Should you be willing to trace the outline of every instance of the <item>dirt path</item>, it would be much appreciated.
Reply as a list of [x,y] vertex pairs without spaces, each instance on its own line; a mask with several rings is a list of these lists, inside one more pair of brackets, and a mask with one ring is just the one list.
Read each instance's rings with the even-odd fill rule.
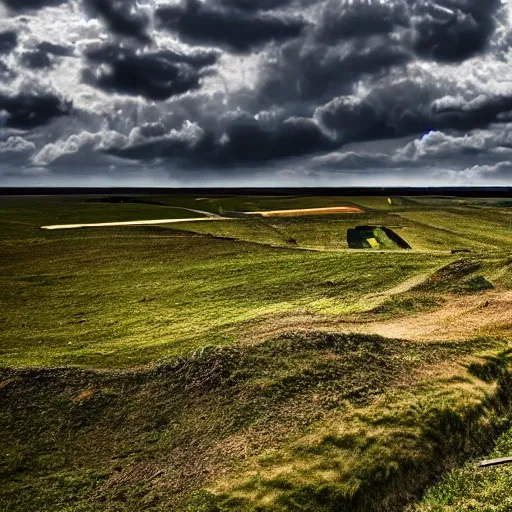
[[168,223],[190,222],[212,220],[228,220],[228,219],[214,213],[201,210],[182,207],[169,206],[168,208],[176,210],[183,210],[202,215],[205,217],[180,219],[161,219],[141,221],[121,221],[117,222],[95,223],[71,224],[57,225],[41,226],[41,229],[49,230],[66,229],[76,229],[86,227],[105,227],[120,226],[143,225],[170,224]]
[[331,331],[348,333],[375,334],[390,338],[405,339],[413,341],[451,341],[462,340],[493,332],[512,332],[512,290],[492,290],[474,295],[458,297],[447,297],[444,305],[435,310],[384,321],[353,321],[325,315],[284,315],[260,322],[247,329],[241,340],[248,342],[258,342],[285,332],[296,331]]
[[394,287],[374,294],[366,295],[364,299],[365,310],[370,310],[382,303],[385,300],[390,297],[404,293],[424,283],[433,274],[429,273],[424,273],[412,277],[406,280]]
[[512,291],[506,290],[491,290],[491,291],[479,294],[448,299],[442,307],[433,311],[422,313],[399,319],[360,326],[362,332],[377,334],[392,338],[402,338],[421,341],[434,340],[453,340],[464,339],[496,331],[509,331],[512,327]]
[[[206,216],[205,217],[180,219],[162,219],[139,221],[126,221],[99,223],[68,224],[58,225],[41,226],[42,229],[49,230],[74,229],[90,227],[104,227],[125,226],[148,225],[167,224],[187,222],[223,220],[234,220],[211,212],[183,207],[168,207],[170,208],[188,211]],[[362,209],[355,207],[334,207],[332,208],[319,208],[254,212],[247,212],[248,215],[256,215],[265,217],[276,216],[286,216],[334,213],[363,213]]]
[[42,226],[41,229],[49,230],[72,229],[91,227],[103,227],[148,225],[171,224],[176,223],[209,221],[232,220],[219,216],[211,216],[207,217],[178,219],[158,219],[154,220],[132,221],[109,222],[105,223],[95,223],[73,224],[56,225]]
[[174,207],[170,206],[169,208],[183,210],[188,211],[206,216],[207,217],[215,218],[219,219],[224,217],[215,213],[194,209],[183,207]]

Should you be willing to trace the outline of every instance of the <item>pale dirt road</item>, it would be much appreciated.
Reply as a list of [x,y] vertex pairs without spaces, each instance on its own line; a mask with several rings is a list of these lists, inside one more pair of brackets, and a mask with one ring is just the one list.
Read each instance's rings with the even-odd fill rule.
[[436,310],[389,321],[361,326],[363,332],[382,335],[386,337],[422,341],[434,340],[451,341],[466,339],[480,335],[484,335],[493,331],[509,332],[512,328],[512,290],[492,290],[484,293],[467,296],[448,298],[444,305]]
[[180,219],[160,219],[140,221],[125,221],[101,223],[93,223],[71,224],[57,225],[41,226],[41,229],[50,230],[71,229],[75,229],[87,227],[102,227],[142,225],[150,225],[197,221],[214,220],[226,220],[228,219],[214,213],[195,209],[180,207],[173,207],[171,206],[167,208],[187,211],[205,216],[204,217]]
[[167,224],[193,222],[232,220],[230,219],[218,216],[210,216],[208,217],[177,219],[158,219],[154,220],[132,221],[109,222],[105,223],[94,223],[72,224],[41,226],[41,229],[50,230],[75,229],[81,228],[96,227],[130,226],[137,226],[152,225]]
[[512,290],[492,290],[468,296],[445,297],[445,304],[434,310],[415,314],[396,319],[380,321],[361,321],[342,319],[331,316],[310,314],[304,315],[282,315],[255,323],[247,328],[240,340],[251,343],[261,341],[286,332],[309,331],[323,331],[347,333],[374,334],[386,337],[414,341],[458,341],[493,332],[508,333],[512,335]]
[[[188,211],[206,216],[205,217],[180,219],[160,219],[140,221],[126,221],[99,223],[91,223],[69,224],[42,226],[41,228],[47,230],[78,229],[80,228],[97,227],[131,226],[144,225],[168,224],[186,222],[221,220],[229,220],[231,219],[214,213],[201,210],[182,207],[168,207],[170,208]],[[363,213],[363,210],[357,207],[333,207],[331,208],[320,208],[287,210],[266,211],[258,212],[247,212],[248,215],[256,215],[265,217],[278,216],[286,216],[337,213]]]
[[215,218],[220,219],[218,218],[223,218],[222,216],[215,213],[194,209],[183,207],[172,207],[170,206],[169,208],[182,210],[200,214],[205,216],[208,217]]

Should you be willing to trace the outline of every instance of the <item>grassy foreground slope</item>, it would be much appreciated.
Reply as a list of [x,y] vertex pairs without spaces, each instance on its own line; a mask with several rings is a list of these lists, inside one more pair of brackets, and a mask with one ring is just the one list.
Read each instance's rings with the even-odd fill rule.
[[341,313],[365,309],[364,295],[385,290],[412,276],[433,271],[449,259],[435,259],[427,255],[346,254],[308,253],[275,249],[233,241],[204,238],[177,237],[157,229],[118,230],[42,233],[35,231],[30,240],[11,239],[0,244],[0,256],[3,261],[0,292],[2,311],[0,323],[0,358],[4,366],[76,365],[94,367],[136,366],[203,346],[234,341],[246,322],[263,316],[294,311],[299,313],[327,311]]
[[[370,337],[318,333],[310,335],[289,335],[250,347],[209,348],[146,370],[123,372],[76,371],[71,368],[0,370],[1,509],[12,511],[155,511],[280,511],[395,510],[445,468],[487,446],[501,426],[510,402],[508,372],[498,377],[487,355],[475,360],[474,352],[502,352],[507,346],[501,342],[477,340],[469,343],[419,344]],[[507,368],[508,360],[504,355],[499,368]]]
[[[16,512],[183,511],[192,512],[395,511],[416,500],[432,480],[468,459],[486,452],[509,425],[511,399],[510,322],[482,332],[470,324],[464,337],[442,342],[429,338],[422,342],[336,332],[335,322],[378,322],[448,307],[461,296],[474,308],[494,308],[485,301],[512,288],[512,246],[507,237],[510,216],[504,205],[477,201],[470,204],[407,198],[361,198],[207,198],[154,196],[121,203],[109,200],[91,202],[89,197],[0,199],[0,510]],[[40,225],[162,218],[185,214],[174,206],[211,212],[330,206],[359,203],[366,211],[361,215],[237,220],[157,227],[92,228],[73,231],[41,231]],[[418,251],[405,252],[346,252],[346,229],[365,223],[392,227]],[[332,330],[313,331],[308,323],[312,318],[330,323]],[[281,319],[291,326],[289,332],[276,334]],[[463,248],[472,252],[452,255],[449,250]]]

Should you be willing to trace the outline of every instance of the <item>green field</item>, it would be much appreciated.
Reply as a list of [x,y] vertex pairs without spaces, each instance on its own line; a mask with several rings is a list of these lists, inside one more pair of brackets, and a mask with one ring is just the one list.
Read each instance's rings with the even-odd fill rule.
[[[512,321],[507,312],[512,303],[512,211],[507,200],[397,197],[214,197],[143,195],[126,197],[90,196],[0,197],[0,510],[12,512],[181,511],[285,511],[504,510],[511,469],[475,470],[474,461],[492,454],[512,455],[510,439],[512,392],[511,338]],[[46,231],[40,226],[146,220],[204,218],[207,213],[234,218],[185,223]],[[362,213],[281,217],[236,217],[236,212],[360,205]],[[371,225],[378,245],[363,243],[358,250],[348,248],[347,230]],[[401,250],[380,228],[392,229],[412,247]],[[446,325],[448,336],[428,335],[437,315]]]

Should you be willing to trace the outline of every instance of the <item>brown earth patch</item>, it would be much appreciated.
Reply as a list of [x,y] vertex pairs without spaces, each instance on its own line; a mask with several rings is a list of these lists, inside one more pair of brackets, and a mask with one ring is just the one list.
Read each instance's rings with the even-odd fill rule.
[[286,332],[299,331],[331,331],[343,333],[375,334],[389,338],[404,339],[412,341],[454,341],[467,339],[481,335],[512,332],[512,291],[495,289],[476,294],[464,296],[447,296],[441,307],[432,311],[423,312],[395,319],[380,321],[357,320],[350,317],[341,318],[336,316],[308,314],[282,315],[248,326],[246,332],[240,339],[244,342],[259,342]]
[[506,290],[491,290],[486,292],[467,296],[448,298],[441,308],[399,319],[371,324],[364,326],[362,332],[393,338],[408,339],[414,341],[426,341],[430,340],[451,341],[470,338],[495,332],[508,332],[512,327],[512,291]]
[[85,390],[72,400],[76,403],[79,403],[84,401],[90,398],[96,394],[98,390],[95,388],[92,388]]

